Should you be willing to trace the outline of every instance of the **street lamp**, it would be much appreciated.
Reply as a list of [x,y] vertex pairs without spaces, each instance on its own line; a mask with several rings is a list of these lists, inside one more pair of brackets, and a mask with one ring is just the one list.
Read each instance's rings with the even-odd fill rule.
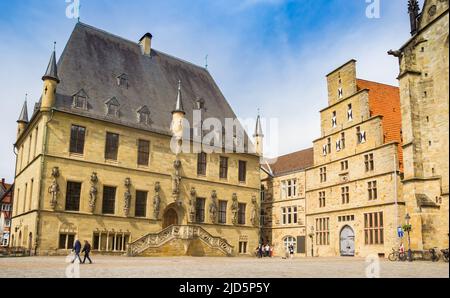
[[410,233],[412,229],[412,227],[410,223],[411,218],[408,212],[405,217],[406,224],[403,228],[405,232],[406,231],[408,235],[408,259],[411,263],[413,261],[412,258],[411,242]]
[[314,257],[314,226],[311,226],[310,230],[312,231],[310,232],[309,236],[311,240],[311,256]]

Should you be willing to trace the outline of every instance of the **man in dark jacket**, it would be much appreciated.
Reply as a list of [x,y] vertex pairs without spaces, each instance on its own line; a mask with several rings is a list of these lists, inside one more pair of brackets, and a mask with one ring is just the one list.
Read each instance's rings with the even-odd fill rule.
[[80,256],[81,248],[81,242],[77,239],[74,244],[74,246],[72,250],[75,254],[75,256],[73,260],[72,259],[72,263],[74,263],[78,257],[79,262],[82,263]]
[[91,265],[93,263],[92,260],[91,261],[89,254],[90,256],[91,247],[90,243],[87,241],[85,241],[85,244],[82,251],[84,254],[84,259],[82,263],[84,264],[86,261],[86,259],[88,259]]

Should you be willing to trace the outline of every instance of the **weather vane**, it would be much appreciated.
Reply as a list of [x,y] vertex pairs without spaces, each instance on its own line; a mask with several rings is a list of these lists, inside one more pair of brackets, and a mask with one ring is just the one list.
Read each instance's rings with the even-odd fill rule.
[[206,55],[205,60],[205,68],[208,69],[208,56],[210,55]]

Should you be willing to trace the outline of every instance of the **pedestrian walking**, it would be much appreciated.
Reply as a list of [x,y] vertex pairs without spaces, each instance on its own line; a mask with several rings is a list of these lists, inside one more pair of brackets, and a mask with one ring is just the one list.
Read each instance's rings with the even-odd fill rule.
[[74,258],[71,263],[75,263],[76,259],[78,259],[80,263],[82,263],[80,255],[81,251],[81,242],[77,239],[74,244],[74,246],[72,250],[73,253],[74,251]]
[[87,241],[86,240],[82,251],[84,254],[84,259],[82,263],[85,264],[87,258],[87,261],[88,259],[91,265],[93,263],[91,259],[90,258],[91,246],[89,242]]
[[263,256],[263,246],[261,243],[258,247],[258,258],[262,258]]
[[294,255],[295,251],[294,253],[294,245],[291,244],[289,247],[290,258],[293,259]]
[[268,243],[265,247],[265,257],[269,257],[270,255],[270,247]]

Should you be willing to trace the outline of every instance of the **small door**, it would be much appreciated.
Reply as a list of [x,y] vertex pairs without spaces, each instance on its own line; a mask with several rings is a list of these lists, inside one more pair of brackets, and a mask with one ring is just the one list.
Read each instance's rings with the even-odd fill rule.
[[340,242],[341,256],[355,256],[355,236],[354,232],[352,228],[348,226],[347,226],[342,229],[340,237]]
[[173,209],[172,208],[168,210],[167,211],[164,216],[164,220],[163,229],[173,225],[178,225],[178,216],[177,212]]
[[306,252],[306,237],[304,236],[301,236],[297,237],[297,253],[300,254],[305,254]]

